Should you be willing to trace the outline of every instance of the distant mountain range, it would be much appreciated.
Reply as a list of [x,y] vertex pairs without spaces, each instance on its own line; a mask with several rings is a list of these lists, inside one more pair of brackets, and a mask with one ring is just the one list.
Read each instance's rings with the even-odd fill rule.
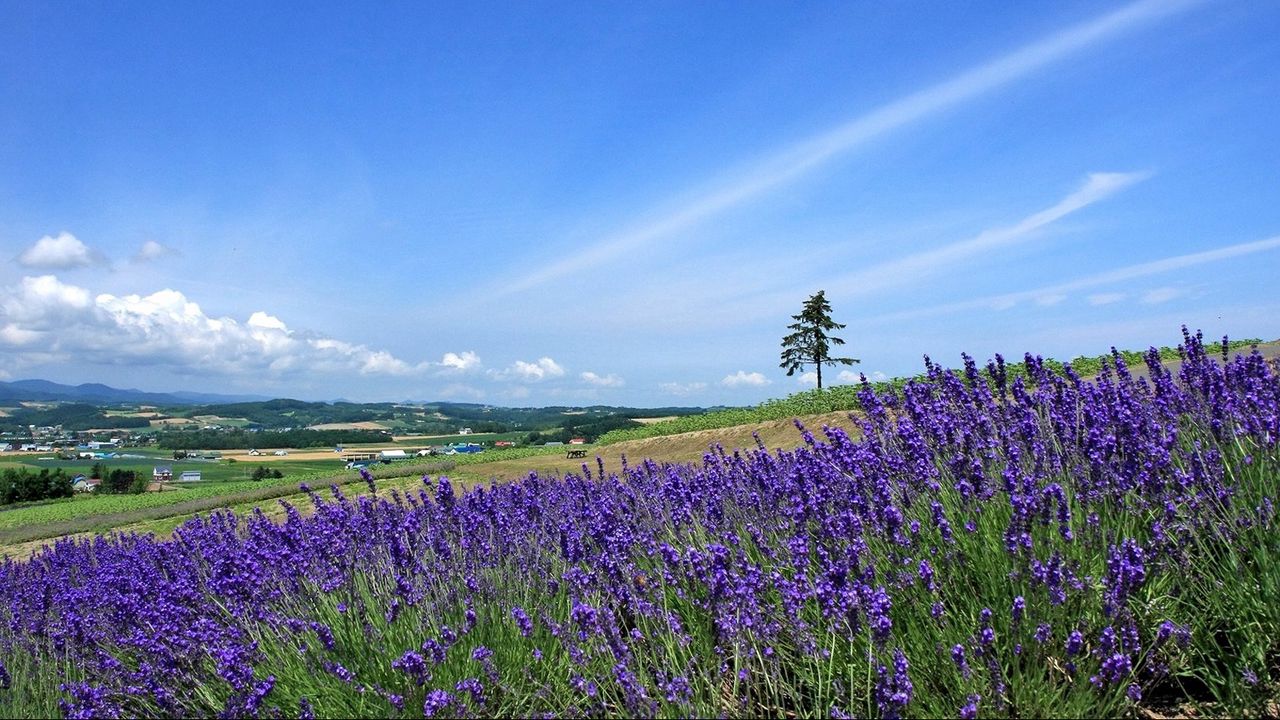
[[36,379],[0,383],[0,402],[11,401],[67,401],[106,404],[119,403],[129,404],[180,405],[197,405],[268,401],[271,397],[254,395],[231,395],[190,392],[160,393],[148,392],[135,389],[120,389],[97,383],[87,383],[74,386]]

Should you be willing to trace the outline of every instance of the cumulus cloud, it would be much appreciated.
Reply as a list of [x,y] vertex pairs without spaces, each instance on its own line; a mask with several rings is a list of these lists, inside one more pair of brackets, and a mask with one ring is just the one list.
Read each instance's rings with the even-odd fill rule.
[[659,389],[668,394],[683,397],[698,393],[706,389],[708,383],[702,382],[683,383],[673,382],[665,382],[659,384]]
[[474,351],[465,351],[460,354],[452,352],[445,352],[439,364],[441,368],[451,372],[466,372],[478,369],[481,365],[480,357]]
[[152,240],[146,240],[133,258],[133,262],[142,263],[153,261],[169,255],[177,254],[175,250],[156,241]]
[[620,377],[614,374],[610,374],[602,376],[590,371],[582,372],[580,377],[588,384],[600,387],[620,387],[625,385],[625,381]]
[[812,385],[816,386],[817,382],[817,375],[816,371],[808,371],[800,374],[796,379],[799,384],[806,385]]
[[[849,370],[841,370],[836,377],[837,384],[861,384],[861,373]],[[868,374],[868,380],[872,382],[880,382],[888,379],[888,377],[883,371],[876,371]]]
[[148,295],[92,295],[87,289],[61,282],[54,276],[24,277],[19,284],[0,293],[0,350],[32,358],[73,358],[88,363],[162,365],[179,371],[221,374],[266,373],[278,375],[297,370],[326,373],[356,372],[365,375],[406,375],[428,369],[429,363],[411,364],[387,352],[288,327],[282,320],[263,311],[256,312],[243,322],[230,317],[211,317],[178,290],[164,289]]
[[489,370],[489,376],[499,380],[515,380],[525,382],[535,382],[564,376],[566,372],[563,367],[551,358],[545,356],[534,362],[529,362],[517,360],[510,366],[503,370]]
[[43,236],[32,246],[20,254],[17,260],[23,267],[45,269],[68,269],[93,265],[101,262],[102,258],[69,232],[62,231],[56,236]]
[[748,386],[759,387],[767,385],[772,382],[759,372],[754,372],[748,373],[742,370],[740,370],[735,373],[727,376],[721,380],[721,384],[727,387],[731,387]]

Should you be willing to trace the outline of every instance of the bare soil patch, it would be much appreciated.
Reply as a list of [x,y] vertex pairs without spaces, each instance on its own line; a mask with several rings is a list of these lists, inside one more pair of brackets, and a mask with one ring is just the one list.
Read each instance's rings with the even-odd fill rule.
[[388,429],[384,424],[374,421],[362,421],[353,423],[326,423],[309,426],[308,429],[315,430],[383,430]]
[[675,419],[679,416],[661,416],[663,417],[640,418],[630,418],[635,422],[645,425],[653,424]]

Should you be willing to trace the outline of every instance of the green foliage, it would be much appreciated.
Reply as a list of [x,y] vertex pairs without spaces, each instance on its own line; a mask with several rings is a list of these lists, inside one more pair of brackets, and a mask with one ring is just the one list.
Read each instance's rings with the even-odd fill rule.
[[72,480],[62,469],[32,471],[14,468],[6,468],[0,475],[0,504],[5,505],[23,502],[29,502],[69,497],[73,495]]
[[814,365],[817,375],[817,388],[822,389],[822,369],[824,365],[851,365],[860,361],[853,358],[831,357],[830,345],[845,345],[845,340],[828,334],[833,330],[843,329],[845,325],[833,321],[831,317],[831,307],[824,297],[824,291],[820,290],[805,302],[801,313],[792,317],[796,322],[788,327],[792,332],[783,338],[780,367],[786,370],[789,377],[807,365]]
[[278,479],[284,477],[283,473],[278,469],[269,468],[264,465],[258,465],[251,474],[251,479],[255,481],[266,479]]
[[139,493],[145,491],[146,485],[145,476],[133,470],[121,469],[113,469],[104,476],[100,476],[103,481],[96,492],[112,494]]

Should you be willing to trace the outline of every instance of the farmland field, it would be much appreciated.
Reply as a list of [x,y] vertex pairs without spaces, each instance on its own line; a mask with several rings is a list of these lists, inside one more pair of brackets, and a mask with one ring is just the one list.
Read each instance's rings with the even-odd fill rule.
[[[63,542],[0,568],[0,661],[8,687],[0,693],[0,716],[134,716],[589,716],[1016,717],[1265,715],[1280,698],[1280,517],[1280,374],[1258,354],[1221,362],[1190,336],[1188,361],[1172,374],[1154,357],[1142,381],[1119,362],[1093,381],[1065,378],[1033,363],[1025,377],[934,370],[900,391],[863,391],[856,428],[803,433],[804,446],[790,450],[712,451],[693,464],[662,464],[637,458],[571,473],[537,473],[485,487],[464,488],[441,477],[369,479],[268,513],[218,513],[182,523],[169,543],[137,535]],[[498,464],[473,462],[450,471],[463,476]],[[536,466],[551,456],[512,459]]]

